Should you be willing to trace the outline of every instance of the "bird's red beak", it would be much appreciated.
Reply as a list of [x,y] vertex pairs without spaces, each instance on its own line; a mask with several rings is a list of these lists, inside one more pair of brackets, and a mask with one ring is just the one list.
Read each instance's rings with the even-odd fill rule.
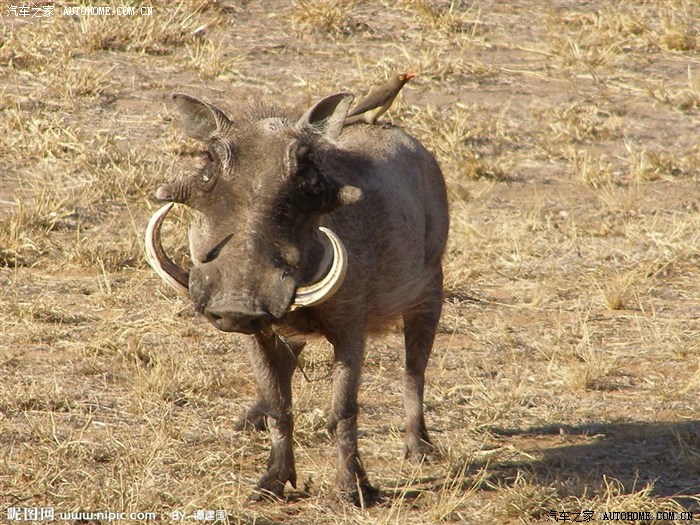
[[412,80],[415,76],[415,74],[411,72],[407,72],[405,76],[407,81],[408,81]]

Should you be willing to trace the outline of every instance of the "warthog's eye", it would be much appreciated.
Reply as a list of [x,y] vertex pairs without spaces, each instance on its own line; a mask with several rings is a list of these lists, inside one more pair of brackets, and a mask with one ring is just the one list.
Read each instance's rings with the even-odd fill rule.
[[211,178],[211,170],[208,166],[206,167],[205,167],[202,173],[202,181],[205,182],[209,182]]
[[204,165],[201,170],[202,181],[206,183],[210,181],[212,177],[215,172],[215,157],[213,152],[209,149],[204,152]]
[[315,178],[318,171],[315,163],[314,152],[310,146],[306,145],[301,145],[297,151],[297,170],[295,175],[297,179],[302,179]]
[[300,145],[296,151],[296,160],[294,164],[297,174],[301,173],[314,165],[313,150],[309,145]]

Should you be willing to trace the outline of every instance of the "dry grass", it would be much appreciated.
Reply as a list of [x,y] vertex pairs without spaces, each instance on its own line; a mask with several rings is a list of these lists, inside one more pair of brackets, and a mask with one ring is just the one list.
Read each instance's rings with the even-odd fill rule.
[[357,27],[352,15],[361,0],[344,1],[340,0],[296,0],[289,11],[291,25],[300,36],[316,35],[336,38],[349,35],[355,31]]
[[[699,511],[700,269],[698,24],[700,10],[695,1],[617,2],[592,10],[570,2],[551,2],[544,17],[532,17],[539,3],[405,1],[395,5],[372,1],[233,2],[226,0],[155,1],[153,17],[86,17],[19,20],[3,11],[0,25],[0,370],[8,379],[0,384],[0,513],[11,507],[54,507],[59,511],[155,511],[166,521],[171,511],[226,510],[226,523],[525,523],[551,520],[552,511]],[[218,333],[159,283],[145,265],[141,243],[155,188],[193,163],[199,148],[176,129],[168,96],[172,91],[200,92],[213,99],[270,95],[292,103],[347,88],[359,96],[385,76],[401,69],[419,73],[383,119],[405,127],[436,154],[448,179],[452,225],[445,265],[446,302],[428,375],[427,419],[440,454],[418,467],[402,462],[401,337],[398,329],[369,343],[361,400],[360,445],[370,478],[381,487],[386,501],[371,509],[357,509],[337,500],[334,485],[336,453],[324,430],[330,393],[331,353],[326,343],[309,344],[294,383],[298,488],[285,503],[253,504],[246,498],[267,460],[268,435],[233,432],[233,423],[256,395],[246,353],[247,338]],[[166,248],[186,262],[188,213],[180,209],[165,225]]]
[[448,3],[441,3],[428,0],[408,0],[403,3],[403,7],[409,11],[415,13],[425,31],[430,34],[442,34],[448,37],[457,34],[468,34],[471,38],[483,31],[480,21],[481,13],[479,9],[465,2],[452,0]]
[[[163,55],[170,54],[174,48],[199,38],[210,24],[214,25],[220,21],[215,19],[203,25],[199,22],[199,15],[208,2],[180,1],[172,8],[165,11],[163,16],[136,16],[127,24],[115,24],[113,19],[106,17],[79,17],[81,46],[89,51],[105,50],[138,52],[155,55]],[[114,10],[122,4],[110,3]],[[156,14],[160,6],[155,6]]]
[[188,45],[189,57],[193,66],[200,74],[203,79],[212,79],[228,73],[230,75],[234,73],[244,59],[243,55],[239,55],[229,58],[224,56],[221,43],[216,45],[209,41],[202,42],[198,41],[192,45]]

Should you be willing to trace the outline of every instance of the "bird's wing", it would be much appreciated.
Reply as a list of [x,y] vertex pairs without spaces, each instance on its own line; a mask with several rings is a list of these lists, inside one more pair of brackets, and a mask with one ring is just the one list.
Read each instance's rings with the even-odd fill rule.
[[360,101],[354,109],[348,114],[346,118],[362,114],[372,109],[374,109],[384,104],[388,99],[391,93],[390,89],[386,87],[379,87],[371,91],[364,99]]

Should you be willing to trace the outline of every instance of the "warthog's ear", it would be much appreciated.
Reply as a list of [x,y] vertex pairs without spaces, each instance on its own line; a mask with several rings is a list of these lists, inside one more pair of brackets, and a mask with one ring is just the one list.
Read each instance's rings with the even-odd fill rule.
[[341,134],[346,116],[351,103],[354,97],[351,93],[341,92],[329,96],[321,100],[311,107],[300,119],[297,123],[303,128],[310,127],[316,129],[322,134],[331,139],[335,139]]
[[174,93],[172,97],[181,112],[183,129],[190,138],[205,141],[210,138],[213,133],[231,124],[229,120],[223,112],[214,105],[184,94]]

